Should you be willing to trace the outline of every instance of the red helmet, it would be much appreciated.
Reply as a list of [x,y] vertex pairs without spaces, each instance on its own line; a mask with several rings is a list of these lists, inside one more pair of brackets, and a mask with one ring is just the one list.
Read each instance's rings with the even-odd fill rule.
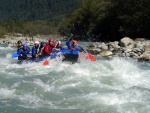
[[77,40],[73,40],[73,41],[76,45],[78,42]]
[[49,42],[53,42],[55,41],[51,38],[50,37]]

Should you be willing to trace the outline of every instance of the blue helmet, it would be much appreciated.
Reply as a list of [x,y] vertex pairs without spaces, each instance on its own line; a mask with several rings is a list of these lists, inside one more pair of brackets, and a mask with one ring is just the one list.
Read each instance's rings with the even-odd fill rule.
[[27,48],[25,47],[29,46],[25,43],[23,45],[23,47]]

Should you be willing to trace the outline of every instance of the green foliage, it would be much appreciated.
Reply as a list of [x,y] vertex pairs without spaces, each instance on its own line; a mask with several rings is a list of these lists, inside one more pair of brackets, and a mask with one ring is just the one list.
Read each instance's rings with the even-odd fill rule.
[[29,33],[36,34],[52,34],[57,33],[57,27],[59,24],[59,22],[64,18],[69,16],[72,11],[76,9],[80,6],[81,0],[1,0],[0,3],[0,35],[4,35],[7,32],[17,32],[25,34],[31,34]]
[[116,9],[120,9],[120,11],[117,11],[117,16],[119,19],[121,23],[120,28],[121,28],[120,31],[122,35],[127,35],[133,37],[143,37],[147,38],[148,36],[148,39],[150,35],[149,31],[150,25],[150,20],[149,22],[150,16],[150,1],[148,0],[131,0],[133,1],[127,0],[123,2],[120,0],[116,2],[116,0],[113,1],[119,5],[116,5],[115,7]]
[[15,31],[14,30],[15,25],[14,21],[9,19],[9,20],[6,21],[5,24],[6,31],[11,32]]
[[27,21],[43,20],[47,20],[49,19],[54,22],[58,22],[57,23],[63,18],[59,18],[59,15],[63,15],[65,17],[69,14],[74,10],[78,8],[80,4],[81,0],[1,0],[0,3],[0,19],[4,21],[11,19],[16,21],[21,19]]
[[0,36],[2,36],[7,33],[9,32],[10,33],[18,32],[24,34],[34,34],[32,35],[41,34],[48,35],[53,33],[53,34],[57,33],[57,26],[55,26],[55,24],[50,21],[40,21],[26,22],[22,20],[17,21],[15,22],[12,20],[8,20],[8,21],[1,23],[0,24]]
[[0,38],[2,38],[6,33],[6,29],[2,26],[0,26]]
[[81,39],[88,40],[86,39],[108,41],[114,40],[118,40],[124,36],[128,36],[132,38],[138,37],[142,37],[149,38],[150,36],[150,31],[149,33],[150,25],[150,20],[149,22],[150,16],[150,1],[148,0],[83,0],[83,3],[81,8],[72,13],[72,15],[67,19],[65,20],[69,20],[67,24],[67,21],[63,21],[59,29],[59,31],[62,31],[68,29],[69,33],[71,33],[78,37],[78,39]]
[[48,21],[47,22],[45,21],[35,21],[33,22],[29,22],[25,24],[25,29],[24,27],[25,31],[24,29],[25,34],[30,34],[30,33],[35,35],[36,34],[42,34],[47,35],[52,33],[56,33],[57,31],[57,27],[52,23]]
[[71,27],[70,20],[69,18],[64,18],[59,26],[58,32],[62,35],[67,36],[70,31],[69,27],[70,28]]

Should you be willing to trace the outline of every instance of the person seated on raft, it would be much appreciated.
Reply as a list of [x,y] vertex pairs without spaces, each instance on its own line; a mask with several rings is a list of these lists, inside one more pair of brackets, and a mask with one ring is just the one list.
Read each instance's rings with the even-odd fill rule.
[[78,50],[76,51],[82,52],[82,48],[78,46],[78,41],[76,40],[72,40],[72,37],[71,39],[67,40],[66,44],[68,48],[69,49],[74,50]]
[[18,51],[17,54],[19,55],[18,60],[24,60],[28,59],[28,56],[26,56],[30,53],[30,49],[26,43],[24,43],[23,46],[23,48]]
[[[40,40],[39,43],[39,52],[41,53],[44,47],[44,42]],[[40,53],[40,55],[41,55],[41,54]]]
[[40,56],[41,54],[41,49],[43,48],[43,44],[42,46],[41,43],[39,41],[35,41],[34,46],[33,48],[32,46],[32,59],[34,60]]
[[48,56],[52,55],[52,50],[55,46],[54,41],[51,37],[49,40],[49,41],[44,47],[42,51],[42,56]]
[[56,43],[54,48],[52,49],[52,53],[57,52],[59,52],[61,48],[61,41],[57,40],[57,43]]
[[21,49],[23,48],[22,42],[19,40],[17,43],[17,52]]

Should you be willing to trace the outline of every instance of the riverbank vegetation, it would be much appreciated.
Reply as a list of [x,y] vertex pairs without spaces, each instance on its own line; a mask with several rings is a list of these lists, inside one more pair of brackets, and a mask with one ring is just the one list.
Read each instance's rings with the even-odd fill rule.
[[64,35],[68,33],[69,32],[73,34],[76,38],[85,40],[89,39],[93,41],[110,41],[119,40],[123,37],[127,36],[133,38],[141,37],[144,38],[149,38],[150,40],[150,31],[149,33],[150,25],[150,1],[148,0],[83,0],[82,7],[74,12],[70,17],[63,20],[60,26],[59,31],[60,33]]
[[46,34],[44,35],[50,34],[54,34],[57,32],[57,28],[61,20],[66,17],[70,14],[76,9],[80,7],[81,1],[79,0],[10,0],[2,0],[4,1],[0,1],[0,37],[9,32],[18,32],[23,34],[27,34],[29,33],[34,35],[35,34]]
[[110,41],[119,40],[123,37],[127,36],[133,38],[145,38],[150,39],[150,31],[149,33],[150,25],[150,0],[37,0],[23,0],[25,1],[14,0],[12,1],[6,0],[0,2],[0,16],[1,21],[0,24],[0,36],[8,32],[17,32],[25,34],[31,33],[32,34],[45,34],[58,33],[65,36],[68,36],[68,34],[72,34],[76,38],[80,40],[101,41]]
[[32,22],[28,21],[26,22],[22,20],[19,20],[15,22],[13,20],[9,20],[5,22],[0,22],[0,36],[2,36],[7,33],[14,33],[29,34],[35,35],[38,34],[45,35],[56,34],[57,32],[57,26],[53,23],[50,21],[40,21],[42,20],[30,21]]

